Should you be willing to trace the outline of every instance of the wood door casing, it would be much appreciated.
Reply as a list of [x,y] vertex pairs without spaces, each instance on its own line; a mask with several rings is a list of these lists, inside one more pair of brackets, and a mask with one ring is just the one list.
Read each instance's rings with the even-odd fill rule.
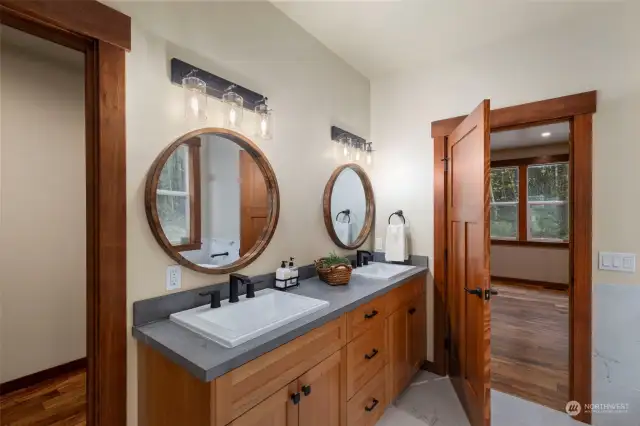
[[[489,257],[489,169],[490,165],[489,146],[489,116],[490,110],[489,101],[485,100],[464,120],[455,129],[449,137],[448,152],[449,165],[448,182],[448,273],[451,304],[451,350],[453,382],[472,426],[490,426],[490,306],[483,293],[490,288]],[[481,290],[479,296],[466,292],[464,288]]]
[[[306,426],[341,426],[341,401],[347,401],[341,386],[341,351],[338,351],[303,375],[298,380],[298,391],[301,395],[301,401],[299,405],[299,424]],[[310,392],[305,396],[305,388]]]
[[239,155],[240,159],[240,198],[241,202],[240,211],[241,216],[240,225],[240,258],[250,251],[261,237],[268,223],[269,209],[269,200],[266,183],[263,174],[258,165],[247,151],[241,150]]
[[298,382],[297,380],[282,388],[262,402],[229,424],[229,426],[298,426],[299,422],[299,404],[295,405],[292,400],[292,395],[297,394]]

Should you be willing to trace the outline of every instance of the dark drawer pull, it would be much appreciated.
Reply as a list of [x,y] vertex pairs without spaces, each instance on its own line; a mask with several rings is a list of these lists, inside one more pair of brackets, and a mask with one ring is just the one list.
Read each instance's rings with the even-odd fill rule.
[[304,395],[304,396],[308,396],[311,392],[311,386],[309,385],[303,385],[301,389]]
[[364,317],[366,319],[370,319],[374,317],[378,314],[378,312],[377,310],[373,310],[370,314],[365,314]]
[[373,398],[373,402],[371,406],[365,406],[365,411],[370,412],[375,409],[379,402],[377,399]]
[[416,312],[416,308],[410,308],[408,312],[411,316],[412,315]]
[[364,355],[365,359],[370,360],[375,357],[378,353],[379,351],[377,349],[373,349],[371,353],[370,354],[366,354]]
[[294,405],[297,405],[300,401],[300,393],[296,393],[291,395],[291,399]]

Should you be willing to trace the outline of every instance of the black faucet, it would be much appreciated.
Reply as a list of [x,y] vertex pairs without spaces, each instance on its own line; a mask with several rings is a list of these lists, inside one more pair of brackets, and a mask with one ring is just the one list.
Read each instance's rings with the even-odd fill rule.
[[201,296],[210,296],[210,307],[213,309],[222,307],[221,306],[221,298],[220,291],[218,290],[210,290],[212,291],[198,293]]
[[241,274],[233,273],[230,276],[230,292],[229,303],[235,303],[239,301],[239,284],[241,283],[247,286],[246,298],[251,298],[255,297],[255,282],[251,282],[250,277]]
[[369,258],[372,257],[372,253],[368,251],[362,250],[358,250],[356,254],[356,263],[357,267],[360,267],[364,265],[368,265]]

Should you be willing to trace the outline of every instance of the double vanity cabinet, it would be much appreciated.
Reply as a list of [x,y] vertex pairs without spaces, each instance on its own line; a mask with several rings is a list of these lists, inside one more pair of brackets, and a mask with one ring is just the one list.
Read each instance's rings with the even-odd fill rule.
[[138,347],[139,426],[371,426],[376,424],[388,404],[404,390],[425,359],[426,347],[425,274],[421,272],[389,291],[342,314],[338,317],[208,382],[202,381],[152,347],[141,342]]

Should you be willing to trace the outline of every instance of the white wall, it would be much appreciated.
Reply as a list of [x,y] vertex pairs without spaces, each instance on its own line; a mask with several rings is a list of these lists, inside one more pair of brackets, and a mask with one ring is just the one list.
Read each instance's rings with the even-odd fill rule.
[[[350,209],[350,241],[342,241],[347,244],[350,244],[357,239],[364,225],[364,221],[366,214],[366,198],[362,181],[356,172],[349,168],[345,168],[338,176],[334,185],[331,197],[331,216],[334,223],[338,213],[346,209]],[[348,221],[342,213],[338,219],[341,222]]]
[[495,245],[491,244],[491,276],[513,278],[545,282],[565,284],[569,284],[569,249],[540,247]]
[[0,351],[0,382],[5,382],[85,357],[86,313],[85,156],[84,93],[83,54],[14,30],[2,27],[0,52],[1,70],[0,215]]
[[[452,60],[373,80],[372,85],[371,137],[377,144],[376,166],[373,180],[378,206],[376,235],[382,237],[387,214],[401,207],[412,223],[413,253],[433,257],[433,142],[430,136],[430,123],[436,120],[469,113],[485,98],[491,98],[492,108],[497,108],[598,89],[598,111],[594,118],[593,235],[593,279],[595,284],[640,284],[640,273],[626,274],[597,271],[595,262],[597,250],[640,253],[640,224],[637,219],[640,206],[637,188],[640,177],[637,118],[640,113],[640,29],[636,21],[640,13],[638,2],[604,2],[594,4],[572,20],[543,31],[505,40],[456,56]],[[635,343],[634,350],[635,359],[640,359],[640,343]],[[618,390],[624,395],[639,395],[628,388]],[[596,380],[594,395],[601,384]]]
[[[143,198],[146,173],[154,159],[163,148],[184,133],[197,127],[223,125],[218,101],[210,101],[209,120],[204,124],[186,123],[183,114],[183,95],[181,89],[168,82],[169,59],[176,57],[267,95],[276,115],[275,138],[270,141],[255,140],[273,166],[279,185],[281,206],[278,226],[272,241],[260,257],[242,273],[252,274],[275,271],[281,259],[294,255],[299,264],[307,264],[337,248],[330,239],[324,226],[322,208],[322,196],[325,184],[337,165],[331,155],[330,126],[334,124],[365,137],[369,136],[369,82],[267,2],[123,2],[112,5],[132,17],[132,51],[127,56],[126,70],[127,110],[127,276],[129,325],[131,325],[131,305],[134,301],[164,294],[165,267],[172,262],[154,240],[145,217]],[[128,338],[128,425],[137,424],[137,377],[135,340]],[[182,289],[193,288],[227,280],[227,276],[211,276],[182,269]]]

